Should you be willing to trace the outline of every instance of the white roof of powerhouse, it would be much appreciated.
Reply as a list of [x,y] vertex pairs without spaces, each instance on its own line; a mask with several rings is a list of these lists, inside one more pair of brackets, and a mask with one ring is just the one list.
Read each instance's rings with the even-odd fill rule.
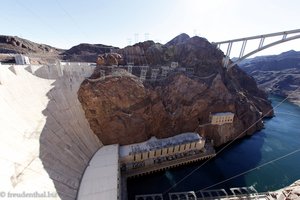
[[86,169],[81,182],[78,195],[78,200],[115,199],[117,199],[118,191],[118,151],[119,145],[108,145],[100,148],[93,157],[90,162],[88,167]]
[[213,113],[212,116],[223,116],[234,115],[234,113],[230,112],[221,112],[219,113]]
[[190,133],[183,133],[172,137],[161,139],[157,139],[156,137],[152,137],[148,140],[144,142],[132,144],[128,145],[120,146],[120,157],[122,157],[132,154],[130,153],[141,152],[145,152],[150,150],[157,149],[164,147],[173,146],[184,143],[192,142],[200,140],[201,138],[198,133],[188,132]]

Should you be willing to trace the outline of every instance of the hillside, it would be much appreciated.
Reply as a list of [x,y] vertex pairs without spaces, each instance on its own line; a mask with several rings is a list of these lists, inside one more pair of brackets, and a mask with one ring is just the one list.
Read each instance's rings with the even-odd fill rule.
[[[70,61],[95,62],[100,59],[112,59],[101,63],[125,65],[134,62],[133,75],[118,67],[115,72],[104,66],[98,66],[90,78],[97,80],[92,82],[85,80],[79,89],[78,94],[88,120],[93,131],[105,145],[114,143],[125,144],[143,141],[153,136],[160,138],[172,136],[183,132],[196,131],[203,136],[214,140],[216,145],[221,145],[233,139],[255,122],[263,115],[272,116],[272,108],[265,93],[257,88],[255,81],[236,66],[228,71],[222,67],[223,52],[217,49],[204,38],[198,37],[190,37],[186,34],[181,34],[164,45],[150,41],[141,42],[121,49],[110,46],[98,44],[80,44],[68,50],[62,50],[46,45],[36,43],[16,37],[4,36],[1,41],[2,53],[22,53],[28,56],[37,63],[55,62],[59,59]],[[139,78],[141,70],[138,66],[145,65],[149,66],[147,77],[151,76],[152,69],[157,69],[163,66],[170,66],[172,62],[178,62],[179,66],[177,70],[171,71],[167,77],[155,82],[142,82]],[[198,126],[209,123],[209,114],[218,112],[235,112],[235,119],[233,124],[226,124],[222,126]],[[263,126],[261,121],[242,135],[252,134]],[[100,70],[104,70],[108,78],[99,81]],[[116,76],[112,74],[121,74],[121,76]],[[185,72],[189,70],[192,74]],[[118,59],[113,58],[118,55]]]
[[14,54],[23,54],[29,56],[32,62],[36,64],[43,63],[53,63],[58,60],[62,60],[74,62],[96,62],[97,56],[103,53],[107,53],[111,51],[117,50],[118,48],[111,46],[99,44],[80,44],[73,47],[67,50],[61,49],[56,48],[48,45],[36,43],[16,36],[6,36],[0,35],[0,62],[7,63],[14,63]]
[[[251,134],[262,128],[262,121],[259,120],[262,115],[272,116],[272,108],[265,93],[257,88],[255,81],[240,69],[236,67],[228,71],[222,67],[223,52],[212,45],[204,38],[198,37],[192,37],[182,34],[164,45],[148,41],[140,43],[120,49],[115,52],[101,55],[98,60],[99,65],[90,78],[83,82],[78,92],[78,96],[91,127],[94,132],[104,144],[129,144],[144,141],[153,136],[163,138],[186,132],[196,131],[207,138],[213,139],[217,146],[232,140],[240,134],[244,135]],[[215,125],[201,125],[210,123],[209,114],[218,112],[234,112],[235,116],[233,124]],[[170,66],[172,62],[178,62],[179,67],[169,72],[167,77],[163,77],[161,66]],[[140,81],[141,65],[149,66],[146,76],[147,81]],[[128,63],[135,63],[131,74],[127,72],[127,68],[121,67]],[[155,81],[151,80],[152,70],[159,70],[159,75]],[[99,79],[104,70],[106,79]],[[111,65],[121,65],[112,70]],[[260,122],[248,129],[255,121]]]
[[9,63],[13,63],[14,61],[14,54],[21,54],[30,55],[30,57],[33,63],[42,63],[53,62],[56,60],[61,58],[60,54],[64,52],[64,50],[49,46],[50,45],[40,44],[15,36],[6,36],[0,35],[0,62]]
[[290,100],[300,105],[300,91],[296,89],[300,86],[300,53],[292,50],[278,55],[267,56],[263,56],[245,60],[245,61],[240,64],[241,68],[247,72],[247,73],[255,78],[260,88],[271,94],[279,95],[284,97],[288,96]]
[[10,53],[15,54],[19,53],[22,54],[41,53],[49,53],[58,54],[63,51],[63,50],[49,46],[49,45],[35,43],[31,41],[17,37],[18,36],[6,36],[0,35],[0,53]]
[[118,48],[111,46],[99,44],[88,44],[84,43],[73,47],[63,52],[63,58],[64,60],[80,62],[94,62],[96,61],[99,54],[108,53],[117,49],[119,49]]

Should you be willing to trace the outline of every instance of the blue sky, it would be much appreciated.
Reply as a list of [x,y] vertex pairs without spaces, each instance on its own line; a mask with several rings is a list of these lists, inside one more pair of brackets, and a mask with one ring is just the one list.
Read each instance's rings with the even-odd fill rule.
[[[295,29],[300,29],[300,0],[294,0],[181,0],[86,0],[82,1],[68,0],[0,0],[1,9],[0,16],[0,35],[16,35],[39,43],[43,43],[62,48],[69,48],[80,43],[99,43],[123,47],[136,41],[144,41],[145,33],[149,34],[148,38],[159,42],[165,43],[177,35],[184,32],[192,36],[196,34],[206,38],[210,41],[218,41],[242,37]],[[292,49],[300,51],[300,39],[263,51],[262,54],[275,54]],[[233,54],[237,53],[233,49]]]

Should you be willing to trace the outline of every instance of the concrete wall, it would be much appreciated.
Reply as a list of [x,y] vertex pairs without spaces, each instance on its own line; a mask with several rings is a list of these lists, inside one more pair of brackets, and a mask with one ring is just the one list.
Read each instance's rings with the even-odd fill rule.
[[94,67],[73,64],[66,66],[55,65],[51,66],[16,66],[0,65],[0,72],[0,178],[0,187],[2,192],[44,192],[54,194],[48,199],[75,199],[82,175],[89,161],[93,155],[102,145],[98,138],[93,134],[85,117],[80,103],[77,97],[77,92],[80,85],[84,78],[92,73]]
[[18,65],[23,65],[30,64],[29,58],[26,56],[21,54],[17,54],[16,56],[15,54],[15,63]]

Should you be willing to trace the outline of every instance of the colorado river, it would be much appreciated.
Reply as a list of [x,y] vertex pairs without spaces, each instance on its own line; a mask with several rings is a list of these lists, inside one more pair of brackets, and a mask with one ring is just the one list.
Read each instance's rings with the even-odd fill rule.
[[[274,190],[287,186],[296,180],[300,179],[300,152],[297,152],[281,159],[270,163],[256,169],[253,169],[265,163],[285,155],[300,148],[300,107],[286,101],[274,110],[276,117],[265,121],[265,128],[252,136],[241,139],[232,144],[222,152],[215,158],[211,160],[171,190],[171,192],[190,191],[198,191],[252,169],[254,170],[208,189],[230,188],[235,187],[254,186],[258,192],[262,192]],[[134,199],[135,194],[140,194],[163,193],[173,185],[199,166],[201,163],[185,166],[181,168],[172,169],[163,172],[128,180],[128,189],[129,199]],[[275,97],[271,97],[272,105],[276,106],[282,99]]]

